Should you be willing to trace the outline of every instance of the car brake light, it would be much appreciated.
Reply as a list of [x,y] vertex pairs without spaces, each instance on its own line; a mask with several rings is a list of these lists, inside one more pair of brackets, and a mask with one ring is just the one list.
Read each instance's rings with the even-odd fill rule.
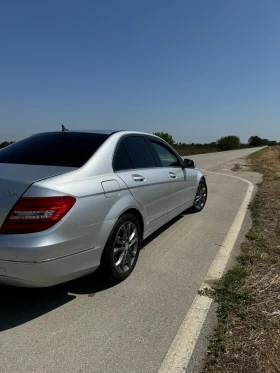
[[47,229],[53,226],[66,215],[76,202],[75,198],[71,196],[57,196],[55,197],[32,197],[34,198],[21,197],[12,209],[0,229],[0,234],[21,234],[39,232]]

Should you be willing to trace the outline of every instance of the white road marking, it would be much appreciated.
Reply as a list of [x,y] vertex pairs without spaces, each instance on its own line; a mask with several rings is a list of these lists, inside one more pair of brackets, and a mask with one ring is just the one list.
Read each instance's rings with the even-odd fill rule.
[[[158,373],[177,373],[184,372],[188,365],[190,360],[203,325],[212,302],[212,299],[204,296],[196,295],[196,296],[190,308],[187,313],[183,322],[174,340],[167,353]],[[254,186],[251,182],[236,176],[229,175],[207,171],[209,173],[240,179],[249,185],[242,203],[233,222],[227,235],[214,259],[200,288],[203,289],[209,286],[209,281],[217,280],[221,278],[226,266],[242,226],[253,191]]]

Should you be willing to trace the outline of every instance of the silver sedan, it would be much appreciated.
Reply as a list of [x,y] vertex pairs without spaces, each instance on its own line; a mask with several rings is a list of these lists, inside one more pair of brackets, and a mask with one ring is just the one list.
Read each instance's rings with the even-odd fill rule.
[[205,205],[207,197],[207,187],[204,175],[191,160],[183,160],[174,149],[160,138],[150,134],[128,131],[69,131],[64,128],[62,132],[52,132],[36,134],[7,147],[0,152],[0,283],[18,286],[35,287],[47,287],[94,272],[99,267],[111,281],[117,283],[128,277],[136,265],[142,241],[162,226],[189,207],[195,212],[201,211]]

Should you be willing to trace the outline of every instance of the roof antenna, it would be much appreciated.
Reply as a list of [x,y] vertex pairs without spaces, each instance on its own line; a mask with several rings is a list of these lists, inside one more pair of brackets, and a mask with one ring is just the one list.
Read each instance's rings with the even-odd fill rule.
[[65,127],[62,123],[62,132],[67,132],[69,130],[66,128]]

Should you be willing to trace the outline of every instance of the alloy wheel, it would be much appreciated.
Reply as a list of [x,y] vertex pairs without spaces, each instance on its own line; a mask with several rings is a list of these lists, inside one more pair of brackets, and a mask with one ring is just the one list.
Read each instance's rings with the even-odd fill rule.
[[116,270],[120,273],[124,273],[128,271],[134,263],[138,249],[139,243],[139,234],[138,230],[136,226],[133,222],[129,221],[123,224],[119,229],[116,235],[114,243],[113,259]]
[[207,192],[206,187],[204,183],[200,183],[198,188],[194,203],[196,208],[198,209],[202,209],[204,207],[206,200],[207,196]]

